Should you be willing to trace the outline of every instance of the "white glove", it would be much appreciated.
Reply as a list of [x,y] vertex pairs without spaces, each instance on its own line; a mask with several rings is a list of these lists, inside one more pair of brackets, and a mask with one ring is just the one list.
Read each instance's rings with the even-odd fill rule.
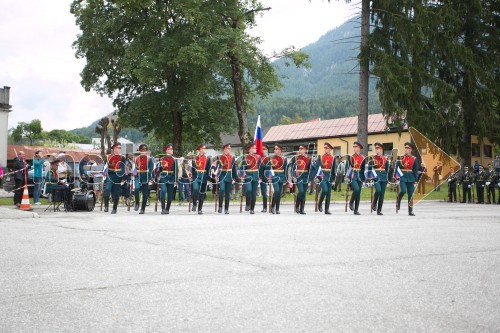
[[468,188],[471,188],[471,185],[468,185]]
[[489,186],[490,184],[490,182],[486,182],[486,185]]
[[452,181],[450,180],[452,179],[447,179],[448,182]]

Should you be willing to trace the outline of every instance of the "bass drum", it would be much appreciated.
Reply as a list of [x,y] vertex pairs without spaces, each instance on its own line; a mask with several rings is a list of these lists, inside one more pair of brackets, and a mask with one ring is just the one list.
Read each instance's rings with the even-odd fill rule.
[[94,209],[96,200],[95,193],[92,191],[85,191],[83,192],[75,192],[73,195],[73,210],[76,211],[80,210],[91,211]]

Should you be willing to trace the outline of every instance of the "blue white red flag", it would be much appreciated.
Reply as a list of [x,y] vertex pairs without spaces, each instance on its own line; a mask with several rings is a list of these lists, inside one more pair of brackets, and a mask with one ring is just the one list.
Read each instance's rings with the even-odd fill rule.
[[401,178],[403,176],[403,172],[401,170],[399,166],[398,166],[396,170],[396,174],[398,178]]
[[256,153],[261,156],[263,156],[264,155],[263,150],[263,138],[261,124],[260,119],[260,115],[259,115],[257,120],[255,132],[254,137],[254,143],[256,146]]
[[274,177],[275,175],[275,173],[272,167],[272,165],[269,172],[270,176]]
[[366,171],[365,173],[365,177],[368,179],[373,179],[377,177],[377,173],[376,172],[372,167],[371,169]]
[[102,172],[104,177],[106,177],[108,174],[108,164],[106,163],[104,167]]
[[132,175],[135,176],[138,174],[137,167],[136,169],[136,165],[134,162],[132,170]]
[[316,177],[319,177],[324,175],[323,171],[320,165],[319,168],[317,172]]

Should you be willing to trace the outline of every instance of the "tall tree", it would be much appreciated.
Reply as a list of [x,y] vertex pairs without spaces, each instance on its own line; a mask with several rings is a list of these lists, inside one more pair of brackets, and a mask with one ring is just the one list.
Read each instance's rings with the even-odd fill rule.
[[468,1],[448,0],[434,1],[404,1],[374,0],[373,5],[373,21],[375,27],[371,35],[373,72],[379,78],[377,86],[384,114],[401,125],[406,124],[416,127],[448,152],[458,152],[463,164],[470,164],[471,152],[471,135],[476,134],[481,138],[488,137],[494,140],[498,140],[500,114],[499,109],[500,90],[498,70],[499,66],[499,1],[472,0]]
[[206,1],[193,0],[177,1],[136,0],[98,1],[83,1],[74,0],[71,9],[82,32],[74,44],[77,51],[77,57],[86,57],[87,63],[82,73],[82,84],[86,90],[93,89],[100,93],[114,97],[114,102],[125,124],[133,124],[147,132],[153,132],[165,141],[172,139],[176,153],[182,153],[182,141],[185,136],[197,137],[199,141],[218,141],[218,135],[228,126],[232,124],[234,117],[227,116],[227,123],[219,120],[230,112],[227,103],[227,92],[222,89],[218,83],[220,77],[214,70],[214,63],[219,59],[212,54],[217,45],[210,45],[212,49],[208,48],[211,32],[204,19],[203,7]]
[[[209,3],[210,10],[204,12],[209,13],[208,21],[213,17],[214,33],[223,41],[220,45],[219,52],[219,71],[224,79],[223,83],[231,92],[238,122],[238,135],[243,146],[248,146],[254,139],[249,132],[247,120],[248,112],[252,112],[254,108],[254,99],[257,95],[261,98],[267,98],[272,91],[278,90],[282,85],[271,62],[272,58],[285,58],[298,67],[309,67],[308,56],[304,52],[298,51],[293,47],[285,49],[269,57],[265,56],[258,47],[260,39],[249,36],[246,30],[256,25],[255,17],[272,8],[264,8],[260,1],[254,0],[227,0]],[[216,13],[215,17],[211,13]]]
[[[360,0],[361,10],[360,22],[361,27],[360,32],[360,51],[358,56],[359,68],[359,79],[358,102],[358,140],[363,145],[362,154],[367,155],[368,151],[368,110],[370,67],[370,47],[369,43],[370,25],[370,6],[371,0]],[[345,0],[346,3],[350,3],[352,0]]]

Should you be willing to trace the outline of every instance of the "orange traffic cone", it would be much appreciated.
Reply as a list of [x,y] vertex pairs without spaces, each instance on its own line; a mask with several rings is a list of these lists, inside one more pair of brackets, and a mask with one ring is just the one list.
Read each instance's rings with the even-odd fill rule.
[[27,185],[24,185],[24,187],[21,204],[19,208],[21,210],[27,211],[31,211],[33,209],[30,207],[29,194]]

